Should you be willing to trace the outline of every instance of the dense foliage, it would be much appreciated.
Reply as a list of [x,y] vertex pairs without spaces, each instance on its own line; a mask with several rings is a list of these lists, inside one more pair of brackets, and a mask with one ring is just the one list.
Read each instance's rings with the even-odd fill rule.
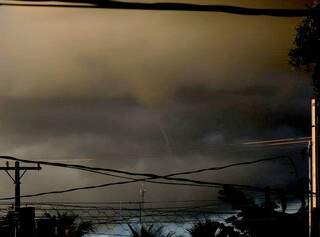
[[320,3],[318,2],[309,8],[309,13],[307,17],[303,19],[302,23],[300,25],[297,29],[297,32],[295,40],[295,47],[289,51],[290,62],[294,67],[303,69],[309,72],[311,72],[313,80],[314,92],[318,97],[320,94],[320,45]]

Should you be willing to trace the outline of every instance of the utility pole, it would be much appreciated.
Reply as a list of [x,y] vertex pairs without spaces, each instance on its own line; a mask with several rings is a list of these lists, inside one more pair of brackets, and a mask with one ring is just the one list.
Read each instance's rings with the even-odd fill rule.
[[318,237],[320,233],[320,229],[319,206],[319,171],[318,150],[319,146],[318,127],[318,111],[319,103],[317,98],[312,98],[311,103],[311,156],[309,162],[309,177],[310,181],[309,190],[309,237]]
[[142,222],[142,218],[144,206],[144,201],[146,189],[144,187],[144,183],[142,183],[140,187],[140,194],[141,198],[140,205],[140,214],[139,218],[140,220],[140,224],[144,224]]
[[[5,167],[0,167],[0,171],[1,170],[5,171],[15,184],[15,201],[14,208],[16,217],[18,217],[19,217],[21,203],[20,198],[21,200],[20,190],[21,180],[27,171],[36,170],[41,170],[41,168],[39,164],[37,166],[31,167],[20,166],[20,162],[18,161],[16,161],[14,166],[10,166],[9,163],[10,162],[7,162]],[[19,231],[19,224],[16,224],[16,228],[15,232],[16,237],[18,236]],[[11,175],[9,171],[14,171],[14,177]],[[17,219],[17,223],[19,223],[19,222],[18,218]],[[22,175],[20,171],[24,171],[22,173]]]
[[14,180],[15,186],[15,211],[18,211],[20,208],[20,203],[21,205],[20,198],[20,186],[21,182],[20,179],[21,181],[20,174],[20,166],[19,162],[15,162],[15,176]]

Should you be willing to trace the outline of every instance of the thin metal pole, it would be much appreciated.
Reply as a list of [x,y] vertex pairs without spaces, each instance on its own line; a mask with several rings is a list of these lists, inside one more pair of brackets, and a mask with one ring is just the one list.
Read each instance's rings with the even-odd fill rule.
[[142,218],[144,206],[144,202],[145,192],[146,190],[144,188],[144,183],[142,183],[140,187],[140,193],[141,197],[140,206],[140,215],[139,220],[140,218],[140,224],[144,224],[142,222]]
[[312,146],[310,141],[309,147],[309,151],[308,168],[308,174],[309,178],[308,187],[309,192],[308,193],[308,227],[309,237],[312,237],[312,181],[311,183],[312,178],[312,174],[311,169],[312,171],[311,152]]
[[319,198],[318,165],[318,101],[315,97],[311,101],[311,126],[312,124],[311,131],[311,155],[309,175],[311,179],[310,181],[311,183],[310,198],[309,203],[310,201],[309,214],[309,227],[312,230],[308,232],[310,236],[318,236],[318,223],[319,219],[318,216]]

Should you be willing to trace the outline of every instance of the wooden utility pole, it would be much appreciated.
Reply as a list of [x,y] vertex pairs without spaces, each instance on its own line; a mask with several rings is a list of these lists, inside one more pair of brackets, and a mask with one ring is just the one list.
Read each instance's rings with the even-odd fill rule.
[[[31,167],[21,167],[19,162],[17,161],[16,161],[14,166],[9,166],[9,162],[7,162],[5,167],[0,167],[0,170],[4,170],[13,181],[15,185],[15,199],[14,197],[15,203],[14,205],[15,215],[17,219],[17,223],[15,226],[15,231],[16,235],[15,236],[17,237],[19,232],[19,218],[18,220],[20,209],[21,200],[20,190],[21,180],[24,175],[27,171],[34,170],[41,170],[41,168],[39,164],[37,166]],[[9,171],[14,171],[14,176],[11,175]],[[22,173],[22,175],[20,171],[24,171]]]
[[[21,180],[25,173],[29,170],[41,170],[41,169],[40,165],[33,167],[21,167],[19,162],[17,160],[14,167],[8,165],[10,164],[7,162],[5,167],[0,167],[0,170],[4,170],[13,181],[15,185],[15,203],[14,208],[15,206],[15,211],[17,211],[19,210],[21,201],[20,200],[20,188]],[[14,176],[13,178],[9,171],[14,171]],[[20,171],[23,171],[21,175]]]

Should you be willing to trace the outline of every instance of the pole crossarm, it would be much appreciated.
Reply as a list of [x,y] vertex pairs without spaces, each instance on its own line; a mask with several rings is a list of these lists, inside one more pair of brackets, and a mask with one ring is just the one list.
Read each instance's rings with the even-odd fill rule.
[[[20,167],[20,170],[26,170],[24,171],[33,170],[40,170],[43,168],[39,167]],[[13,171],[17,168],[13,167],[0,167],[0,170],[9,171]]]
[[[6,172],[9,177],[11,178],[15,185],[15,211],[18,212],[20,208],[20,201],[21,197],[20,192],[20,186],[22,177],[24,176],[27,171],[41,170],[42,169],[39,163],[38,162],[37,166],[20,166],[20,162],[18,161],[16,161],[14,166],[10,166],[8,161],[7,163],[6,161],[6,166],[2,167],[0,167],[0,171],[2,170]],[[9,171],[14,171],[14,176],[11,175]],[[21,175],[20,172],[20,171],[23,171]]]
[[14,179],[8,171],[9,170],[4,170],[9,177],[10,177],[13,182],[15,182],[15,180]]

